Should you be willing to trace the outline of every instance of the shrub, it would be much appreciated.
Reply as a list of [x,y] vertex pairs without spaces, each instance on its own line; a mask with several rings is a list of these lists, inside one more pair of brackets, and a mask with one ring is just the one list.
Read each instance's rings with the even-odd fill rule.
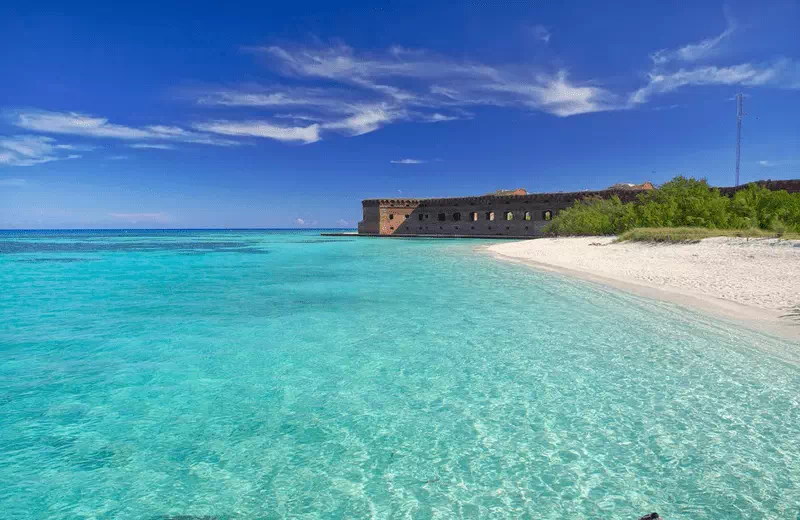
[[545,228],[545,232],[556,235],[615,235],[623,232],[634,226],[634,213],[633,206],[629,204],[623,204],[617,195],[609,199],[592,198],[576,202],[573,206],[563,211]]
[[671,243],[695,243],[706,238],[719,237],[762,238],[774,238],[777,234],[756,228],[746,229],[713,229],[697,227],[678,227],[676,228],[636,228],[626,232],[619,236],[618,241],[660,242]]
[[754,228],[784,233],[789,232],[800,232],[800,193],[790,194],[785,191],[771,191],[754,183],[739,191],[731,198],[721,195],[718,189],[711,188],[704,179],[699,180],[679,176],[664,184],[659,189],[639,194],[634,202],[622,203],[616,195],[610,199],[589,199],[576,202],[573,206],[559,213],[545,229],[546,233],[557,235],[611,235],[620,234],[634,228],[670,228],[683,227],[690,228],[750,230]]
[[729,206],[731,200],[720,194],[719,190],[711,188],[704,179],[698,180],[679,176],[661,186],[659,189],[640,194],[636,204],[636,227],[688,227],[727,228],[730,220]]

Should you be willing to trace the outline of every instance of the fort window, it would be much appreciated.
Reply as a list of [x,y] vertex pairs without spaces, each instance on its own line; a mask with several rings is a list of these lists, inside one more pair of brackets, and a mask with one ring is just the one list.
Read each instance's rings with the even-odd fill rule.
[[421,221],[422,221],[424,217],[424,215],[420,213],[418,216],[420,222]]
[[513,219],[513,212],[509,211],[506,211],[504,214],[504,219],[508,221],[514,220]]
[[393,214],[389,214],[389,219],[392,220],[394,219],[394,215]]
[[472,212],[471,215],[471,221],[477,221],[478,219],[478,213],[476,212]]
[[491,212],[486,212],[486,220],[493,221],[495,220],[495,216],[493,211],[489,211]]
[[446,216],[445,213],[439,213],[438,216],[438,220],[440,221],[444,221],[446,220]]
[[545,210],[544,212],[543,210],[542,216],[543,220],[548,221],[552,220],[552,211],[550,210]]
[[457,212],[453,213],[453,220],[456,221],[460,221],[461,217],[461,216],[460,212]]
[[524,214],[524,218],[526,221],[530,221],[531,219],[531,215],[530,211],[526,211]]

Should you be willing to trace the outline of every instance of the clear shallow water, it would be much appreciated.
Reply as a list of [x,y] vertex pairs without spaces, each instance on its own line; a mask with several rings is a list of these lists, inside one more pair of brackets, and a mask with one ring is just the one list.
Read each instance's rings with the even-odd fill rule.
[[725,327],[681,309],[498,262],[472,249],[487,242],[323,238],[313,233],[235,232],[5,233],[0,235],[0,513],[2,519],[75,518],[153,519],[179,515],[216,516],[222,519],[326,518],[635,518],[654,510],[668,519],[796,518],[800,509],[800,369],[752,349],[756,344],[775,349],[800,347],[743,330]]

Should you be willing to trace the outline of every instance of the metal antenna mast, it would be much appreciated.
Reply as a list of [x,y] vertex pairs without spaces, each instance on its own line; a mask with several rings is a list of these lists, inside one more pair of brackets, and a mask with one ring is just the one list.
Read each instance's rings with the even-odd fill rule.
[[739,93],[736,97],[737,101],[737,128],[736,151],[736,161],[735,182],[735,186],[739,186],[740,180],[740,154],[741,132],[743,113],[743,94]]

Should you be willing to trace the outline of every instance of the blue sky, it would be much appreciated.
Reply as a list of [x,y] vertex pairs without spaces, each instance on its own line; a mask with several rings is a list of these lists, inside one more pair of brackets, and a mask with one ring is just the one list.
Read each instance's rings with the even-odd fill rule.
[[787,1],[684,4],[631,2],[602,5],[595,3],[521,2],[500,8],[476,1],[461,6],[402,3],[193,3],[191,8],[163,3],[4,4],[0,38],[0,228],[245,227],[351,227],[360,219],[362,198],[394,196],[422,197],[479,194],[502,188],[524,187],[531,191],[598,189],[617,182],[665,181],[678,174],[705,177],[714,185],[731,185],[734,179],[735,93],[745,92],[741,180],[800,178],[800,71],[799,2]]

